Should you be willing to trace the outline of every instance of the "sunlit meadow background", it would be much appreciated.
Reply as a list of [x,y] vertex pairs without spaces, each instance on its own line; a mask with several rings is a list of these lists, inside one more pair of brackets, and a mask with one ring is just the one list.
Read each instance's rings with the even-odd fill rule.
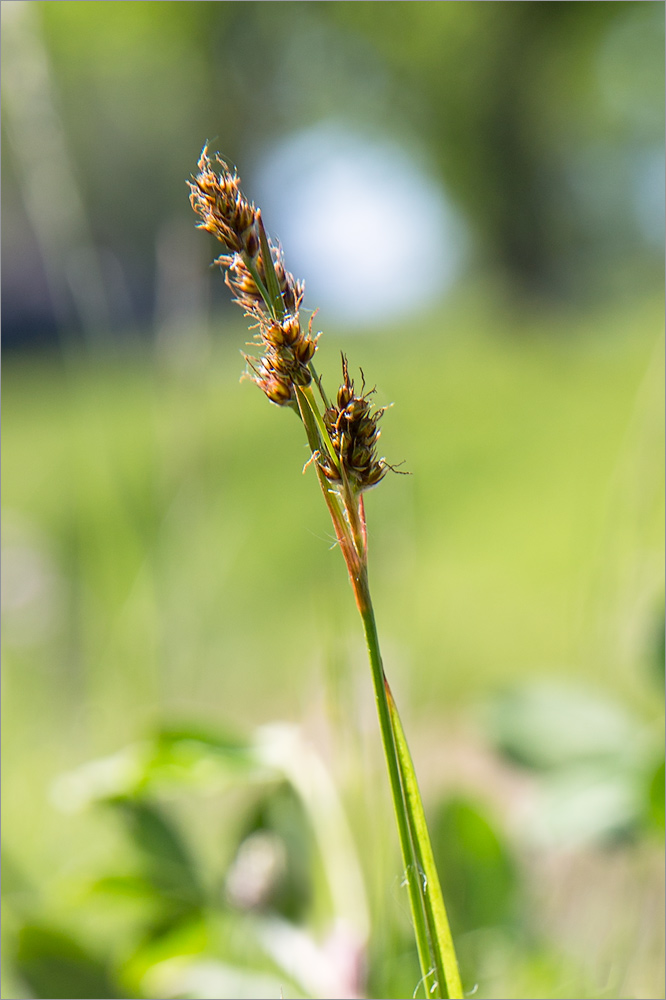
[[306,289],[322,337],[318,357],[329,391],[338,383],[340,350],[391,408],[383,419],[382,453],[410,476],[391,475],[367,497],[373,591],[386,660],[421,778],[466,989],[480,997],[663,997],[663,214],[663,5],[656,3],[9,2],[2,3],[3,419],[3,997],[422,997],[359,621],[311,469],[298,422],[239,379],[247,330],[211,261],[219,248],[195,229],[185,184],[206,138],[235,164]]

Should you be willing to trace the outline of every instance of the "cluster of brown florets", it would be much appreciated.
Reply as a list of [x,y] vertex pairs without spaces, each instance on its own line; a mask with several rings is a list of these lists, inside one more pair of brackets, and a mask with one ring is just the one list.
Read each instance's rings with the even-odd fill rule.
[[265,348],[260,360],[245,354],[250,372],[250,378],[257,383],[270,400],[279,405],[286,405],[295,403],[294,385],[305,386],[310,384],[313,377],[308,366],[316,350],[317,337],[311,337],[311,322],[307,334],[303,332],[298,314],[287,314],[280,320],[268,318],[256,311],[258,331],[254,339]]
[[[215,261],[225,272],[226,283],[234,293],[236,301],[254,322],[255,344],[263,349],[260,357],[245,355],[248,368],[247,374],[273,403],[298,409],[297,389],[309,386],[315,374],[311,362],[316,350],[318,337],[312,337],[312,318],[305,332],[299,316],[305,287],[285,269],[281,249],[271,243],[265,232],[260,211],[242,192],[238,175],[216,153],[211,161],[205,146],[198,162],[198,172],[189,184],[191,205],[201,219],[199,227],[211,232],[225,246],[225,252]],[[330,406],[317,379],[325,407],[323,422],[331,442],[316,452],[316,461],[329,483],[349,487],[357,494],[379,483],[390,466],[376,456],[376,444],[380,434],[378,424],[385,408],[373,410],[364,381],[360,395],[356,395],[346,359],[342,356],[343,382],[338,391],[335,405]]]
[[365,381],[360,396],[355,393],[353,380],[349,377],[347,358],[342,355],[343,382],[338,391],[336,404],[325,409],[323,420],[340,463],[337,469],[328,455],[320,456],[320,464],[328,480],[333,483],[340,483],[342,468],[354,491],[360,492],[379,483],[386,473],[388,467],[384,460],[376,458],[376,444],[380,434],[378,423],[386,408],[373,410],[369,398],[375,389],[365,392]]
[[[246,356],[250,378],[259,385],[271,401],[279,405],[295,405],[294,385],[308,385],[312,378],[308,365],[316,351],[316,339],[302,330],[299,314],[304,288],[285,268],[280,248],[272,245],[265,233],[259,208],[247,200],[240,187],[240,179],[217,154],[211,160],[205,146],[198,161],[198,172],[189,184],[191,205],[201,219],[199,227],[211,232],[227,249],[215,262],[225,271],[225,280],[235,295],[235,300],[256,323],[256,342],[263,347],[264,353],[260,359]],[[277,286],[277,297],[271,295],[271,278]],[[270,254],[270,262],[264,261],[264,253]]]
[[[240,178],[216,154],[211,162],[205,145],[197,165],[198,172],[189,183],[191,205],[202,220],[199,226],[215,235],[232,253],[245,254],[253,260],[260,256],[260,243],[257,229],[258,209],[246,199],[240,188]],[[221,168],[219,174],[212,168],[214,163]]]

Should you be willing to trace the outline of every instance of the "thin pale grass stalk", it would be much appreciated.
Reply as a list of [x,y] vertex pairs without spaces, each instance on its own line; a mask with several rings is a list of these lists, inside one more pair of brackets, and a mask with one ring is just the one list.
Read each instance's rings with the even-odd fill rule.
[[[301,328],[299,314],[304,288],[284,267],[281,250],[268,239],[259,210],[242,195],[239,178],[217,155],[212,163],[205,146],[190,186],[192,206],[201,218],[200,227],[215,234],[227,251],[216,261],[225,271],[225,279],[246,315],[254,322],[256,345],[264,351],[260,358],[246,355],[249,376],[274,404],[293,408],[303,423],[316,473],[347,568],[364,628],[382,738],[410,902],[425,997],[457,1000],[464,995],[412,758],[383,666],[368,580],[368,547],[363,492],[378,484],[391,467],[375,454],[383,409],[373,409],[364,381],[360,395],[356,391],[343,355],[343,381],[332,404],[328,399],[312,362],[319,337],[312,337],[311,318],[307,333]],[[313,390],[317,386],[324,408],[322,413]]]

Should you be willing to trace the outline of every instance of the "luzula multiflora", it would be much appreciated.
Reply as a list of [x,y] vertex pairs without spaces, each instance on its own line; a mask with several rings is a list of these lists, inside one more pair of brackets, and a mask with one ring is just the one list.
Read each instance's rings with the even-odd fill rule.
[[[239,176],[217,155],[210,157],[204,146],[196,174],[189,183],[192,206],[201,219],[199,226],[214,234],[226,250],[215,262],[224,270],[226,282],[255,329],[255,345],[262,350],[261,357],[246,355],[247,376],[259,386],[273,404],[293,408],[303,423],[317,475],[347,567],[364,628],[404,866],[424,986],[428,997],[462,998],[463,993],[413,765],[383,667],[368,582],[367,543],[363,493],[380,482],[390,467],[376,452],[380,420],[386,408],[374,409],[362,374],[360,395],[356,390],[343,354],[343,381],[332,404],[327,398],[313,364],[318,338],[311,333],[312,317],[305,331],[299,318],[305,288],[284,267],[281,249],[267,238],[260,211],[241,192]],[[323,406],[316,400],[313,385],[318,390]]]

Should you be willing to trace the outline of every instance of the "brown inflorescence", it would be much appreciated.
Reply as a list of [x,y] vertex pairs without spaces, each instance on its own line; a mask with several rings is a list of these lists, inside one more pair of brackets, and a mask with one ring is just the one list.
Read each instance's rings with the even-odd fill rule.
[[210,232],[230,250],[236,253],[244,253],[253,259],[258,257],[260,249],[257,227],[258,209],[247,200],[240,189],[240,179],[216,154],[212,160],[222,169],[219,174],[215,172],[206,147],[204,147],[197,165],[198,173],[189,184],[191,206],[203,220],[198,226]]
[[[254,322],[254,343],[263,350],[260,357],[245,355],[248,377],[260,387],[270,401],[281,406],[290,406],[302,414],[303,397],[299,392],[309,386],[314,375],[311,362],[317,348],[318,336],[312,336],[312,318],[304,331],[299,314],[305,288],[285,268],[280,247],[272,244],[265,233],[260,211],[242,192],[238,175],[216,153],[211,160],[205,146],[198,162],[198,172],[189,184],[191,205],[202,220],[198,226],[210,232],[225,246],[225,252],[215,262],[224,270],[226,282],[235,294],[235,300]],[[364,380],[361,393],[357,395],[343,354],[343,382],[338,391],[334,406],[329,405],[317,379],[326,408],[322,420],[330,442],[321,439],[321,446],[316,452],[316,462],[328,482],[348,488],[356,495],[380,482],[389,467],[382,458],[376,457],[376,445],[380,434],[378,423],[386,408],[373,410]]]
[[[364,384],[360,396],[355,393],[353,380],[349,377],[347,358],[342,355],[343,381],[337,393],[336,404],[326,409],[323,419],[341,468],[343,469],[354,492],[360,492],[378,484],[386,473],[388,467],[384,460],[376,458],[376,444],[380,434],[378,423],[386,408],[381,408],[373,411],[369,398],[374,389],[366,393]],[[333,483],[341,483],[341,473],[328,456],[321,455],[319,462],[328,480]]]
[[295,404],[294,386],[308,386],[312,379],[312,375],[308,366],[316,350],[317,337],[312,338],[310,329],[306,335],[302,330],[298,314],[287,314],[280,320],[273,317],[267,318],[255,310],[258,331],[254,339],[265,349],[259,362],[251,356],[244,355],[251,373],[249,377],[259,385],[270,400],[280,405]]
[[[307,386],[312,378],[308,365],[316,351],[316,339],[302,330],[299,314],[304,288],[285,268],[280,248],[272,245],[264,233],[260,210],[247,200],[240,187],[240,179],[217,154],[211,159],[205,146],[198,162],[198,172],[189,184],[191,206],[202,219],[198,226],[212,233],[225,246],[226,252],[215,261],[225,272],[225,280],[235,295],[235,300],[256,323],[257,333],[254,339],[265,349],[261,359],[246,356],[250,378],[258,384],[270,400],[279,405],[295,405],[294,385]],[[272,268],[279,291],[279,300],[273,303],[267,290],[269,286],[267,267]],[[262,235],[271,258],[270,262],[263,260]]]

